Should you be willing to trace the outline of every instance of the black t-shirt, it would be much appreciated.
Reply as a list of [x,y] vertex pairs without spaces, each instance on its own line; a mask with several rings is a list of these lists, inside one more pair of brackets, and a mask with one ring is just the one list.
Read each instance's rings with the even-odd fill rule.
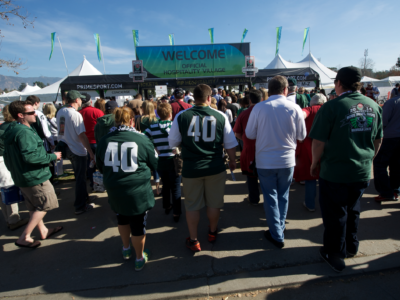
[[226,107],[231,110],[233,119],[236,119],[237,115],[238,109],[235,105],[228,103]]

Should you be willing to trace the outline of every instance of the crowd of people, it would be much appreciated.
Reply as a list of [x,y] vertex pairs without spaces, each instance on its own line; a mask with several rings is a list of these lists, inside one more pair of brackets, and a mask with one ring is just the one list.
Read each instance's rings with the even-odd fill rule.
[[[141,271],[150,256],[145,249],[147,217],[155,202],[154,195],[161,195],[165,215],[172,213],[174,222],[179,222],[182,213],[181,184],[185,196],[184,202],[189,235],[186,239],[186,247],[195,252],[202,251],[197,232],[201,211],[205,206],[209,223],[208,242],[213,243],[218,240],[218,223],[223,205],[227,166],[233,172],[236,168],[236,152],[240,151],[240,168],[246,179],[248,194],[247,201],[254,206],[260,203],[260,184],[268,228],[264,233],[266,239],[281,250],[284,246],[290,186],[296,181],[305,185],[304,206],[310,213],[316,211],[317,182],[319,186],[319,201],[324,227],[323,246],[320,250],[321,257],[338,273],[345,268],[344,258],[357,255],[359,244],[357,234],[360,215],[360,200],[370,181],[373,166],[378,202],[397,200],[400,189],[400,162],[398,155],[400,148],[400,95],[388,100],[382,108],[373,99],[362,94],[361,73],[356,67],[340,68],[335,81],[335,88],[328,96],[322,88],[309,91],[299,86],[295,79],[276,76],[268,82],[268,89],[251,87],[243,93],[214,88],[201,84],[194,88],[193,93],[176,87],[172,95],[166,95],[156,100],[144,100],[140,94],[120,108],[114,100],[98,99],[93,105],[90,95],[72,90],[63,95],[63,105],[57,110],[53,104],[45,104],[42,114],[38,109],[41,100],[35,96],[28,97],[26,101],[15,101],[3,109],[4,122],[0,127],[0,184],[3,189],[13,186],[20,188],[30,215],[29,220],[19,218],[18,204],[2,205],[1,209],[11,230],[27,225],[15,244],[20,247],[37,248],[41,243],[30,236],[36,226],[42,239],[47,239],[61,231],[62,227],[47,228],[42,221],[47,212],[58,207],[54,170],[61,159],[70,159],[75,177],[75,215],[93,211],[95,196],[89,196],[87,184],[93,189],[93,174],[96,168],[103,174],[103,182],[111,209],[115,213],[122,242],[122,257],[130,260],[134,249],[136,270]],[[156,186],[155,193],[152,188],[151,176]],[[367,93],[375,94],[368,84]]]

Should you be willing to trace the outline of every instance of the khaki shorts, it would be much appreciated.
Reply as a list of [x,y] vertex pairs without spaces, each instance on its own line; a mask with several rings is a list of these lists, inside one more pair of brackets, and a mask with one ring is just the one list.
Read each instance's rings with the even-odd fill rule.
[[54,189],[53,185],[48,180],[40,184],[30,187],[20,187],[21,191],[24,197],[27,209],[31,212],[38,211],[42,211],[46,212],[59,207],[58,201]]
[[224,198],[226,175],[226,171],[214,175],[196,178],[182,178],[183,184],[183,190],[185,198],[184,200],[186,211],[196,211],[201,209],[205,206],[212,208],[222,208],[224,204]]

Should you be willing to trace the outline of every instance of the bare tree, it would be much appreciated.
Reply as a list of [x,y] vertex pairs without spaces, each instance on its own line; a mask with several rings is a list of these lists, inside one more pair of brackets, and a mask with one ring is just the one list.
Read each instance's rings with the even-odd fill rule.
[[375,67],[375,62],[370,58],[360,58],[359,62],[359,66],[362,74],[364,76],[372,76],[374,65]]
[[[11,18],[15,17],[21,21],[24,28],[26,28],[33,25],[35,18],[31,19],[28,13],[23,11],[23,7],[19,6],[20,5],[15,4],[16,0],[0,0],[0,18],[4,21],[6,25],[14,26],[10,19]],[[18,74],[17,70],[21,68],[21,66],[25,64],[20,58],[8,59],[0,59],[0,67],[6,67],[12,70],[17,74]],[[0,40],[4,37],[1,33],[0,29]]]

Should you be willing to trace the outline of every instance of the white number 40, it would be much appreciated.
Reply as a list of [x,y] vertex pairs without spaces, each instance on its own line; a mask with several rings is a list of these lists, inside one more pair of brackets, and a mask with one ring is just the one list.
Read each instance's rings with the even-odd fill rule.
[[[119,167],[125,172],[134,172],[138,169],[137,161],[138,147],[135,142],[126,142],[121,145],[121,161],[119,161],[118,156],[118,142],[110,142],[107,147],[104,162],[105,166],[113,167],[113,172],[119,172]],[[128,149],[131,149],[129,157],[128,153]],[[130,161],[130,166],[128,166],[128,161]]]
[[[198,140],[201,135],[203,140],[205,142],[211,142],[215,140],[216,132],[216,118],[213,116],[205,116],[202,120],[202,134],[200,131],[200,117],[198,116],[193,116],[189,127],[187,133],[188,136],[192,136],[194,137],[196,142],[200,141]],[[210,136],[208,136],[208,126],[211,125]]]

